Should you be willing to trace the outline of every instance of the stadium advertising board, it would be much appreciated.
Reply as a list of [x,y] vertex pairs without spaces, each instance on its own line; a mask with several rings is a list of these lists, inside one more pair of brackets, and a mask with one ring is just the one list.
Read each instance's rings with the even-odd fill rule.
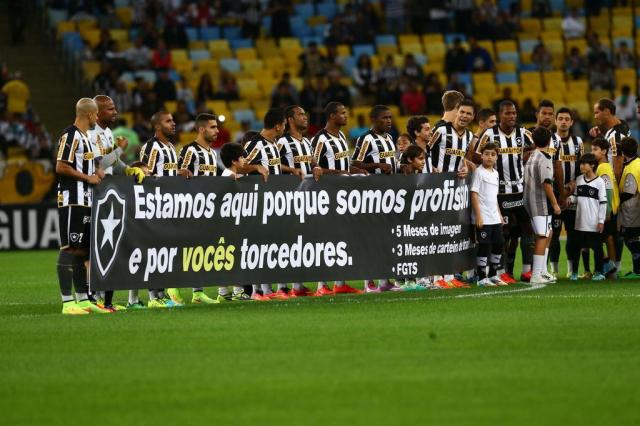
[[142,185],[133,185],[130,177],[108,177],[95,189],[92,216],[91,245],[91,286],[93,290],[206,286],[216,285],[300,282],[323,280],[371,279],[451,273],[473,268],[468,182],[451,174],[422,174],[410,176],[324,176],[318,183],[310,178],[302,180],[293,176],[271,176],[266,184],[260,177],[226,178],[195,178],[188,180],[181,177],[147,178]]
[[5,250],[57,249],[59,245],[59,220],[56,206],[47,204],[17,205],[0,205],[0,251]]

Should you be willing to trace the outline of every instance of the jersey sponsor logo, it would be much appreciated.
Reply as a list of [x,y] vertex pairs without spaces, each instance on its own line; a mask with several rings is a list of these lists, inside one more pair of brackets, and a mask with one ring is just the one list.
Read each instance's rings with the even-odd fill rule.
[[175,163],[164,163],[163,166],[163,170],[177,170],[177,164]]
[[553,147],[549,146],[549,147],[542,149],[542,151],[547,153],[551,155],[554,155],[557,151],[557,149]]
[[269,159],[268,164],[270,166],[274,166],[279,165],[281,164],[281,160],[278,156],[278,158]]
[[91,160],[95,158],[95,154],[92,152],[86,152],[88,153],[84,153],[83,158],[85,160]]
[[338,160],[345,158],[349,156],[349,152],[347,151],[341,151],[343,152],[336,153],[334,157],[337,161]]
[[124,227],[126,216],[126,201],[116,190],[112,188],[102,195],[101,199],[97,201],[95,209],[95,219],[93,223],[94,245],[91,256],[95,256],[99,271],[104,277],[112,265],[117,256],[118,250],[124,231]]
[[294,156],[294,162],[297,163],[310,163],[312,159],[312,156],[308,155],[302,155],[298,156]]
[[499,148],[497,149],[498,153],[498,155],[504,154],[513,155],[517,154],[521,154],[523,153],[523,149],[520,145],[520,147],[509,147]]
[[215,165],[199,165],[198,168],[199,171],[206,172],[211,172],[215,173],[217,170],[217,166]]
[[505,201],[501,202],[501,205],[503,209],[510,209],[518,207],[524,206],[524,201],[525,200],[521,199],[519,200],[509,201]]
[[463,157],[466,155],[466,151],[460,149],[450,148],[446,148],[445,150],[445,154],[448,155],[454,156]]
[[390,158],[395,156],[395,152],[393,151],[387,151],[385,152],[381,152],[379,155],[379,156],[381,159]]
[[560,155],[559,157],[560,161],[567,162],[573,162],[577,161],[577,155]]

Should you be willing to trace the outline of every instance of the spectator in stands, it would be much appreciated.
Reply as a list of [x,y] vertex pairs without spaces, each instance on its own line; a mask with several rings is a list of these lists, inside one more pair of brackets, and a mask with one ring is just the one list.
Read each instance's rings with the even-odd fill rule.
[[540,18],[550,17],[552,12],[551,7],[548,0],[533,0],[531,7],[532,12],[532,16]]
[[368,97],[373,93],[375,89],[376,77],[369,55],[363,54],[359,56],[357,63],[352,72],[352,79],[361,96]]
[[471,20],[467,26],[465,31],[468,36],[478,39],[491,39],[493,36],[494,27],[487,17],[478,10],[473,13]]
[[178,101],[176,104],[176,110],[173,114],[174,119],[178,132],[189,132],[193,131],[195,127],[195,123],[194,118],[189,112],[186,103],[183,101]]
[[196,99],[198,103],[205,102],[214,98],[214,90],[210,75],[207,73],[203,73],[198,84],[197,88]]
[[247,0],[243,0],[241,5],[242,27],[242,33],[244,38],[255,39],[260,36],[261,24],[261,4],[259,1]]
[[[499,104],[503,101],[510,101],[515,105],[517,110],[519,110],[519,106],[517,102],[513,98],[512,93],[512,89],[508,86],[503,88],[502,93],[502,94],[499,98],[495,99],[493,103],[493,107],[494,111],[499,111]],[[535,106],[534,108],[534,117],[535,115]]]
[[142,105],[141,103],[140,109],[146,117],[151,117],[155,112],[160,111],[165,109],[164,103],[158,99],[158,96],[154,90],[149,90],[144,93]]
[[162,39],[167,47],[170,49],[182,49],[187,47],[188,43],[188,38],[185,30],[183,25],[173,21],[169,21],[163,30]]
[[510,19],[508,13],[504,11],[500,11],[494,23],[494,40],[509,40],[514,39],[517,28]]
[[308,76],[312,77],[324,75],[326,71],[326,59],[319,50],[316,42],[310,42],[304,52],[300,54],[299,59],[302,64],[300,74],[301,78]]
[[145,69],[149,68],[150,61],[151,55],[151,50],[144,44],[142,36],[137,36],[134,41],[134,45],[128,49],[124,53],[124,57],[130,69],[135,70]]
[[151,90],[150,84],[142,77],[136,77],[134,81],[135,83],[132,92],[132,96],[135,109],[139,109],[143,104],[145,100],[147,92]]
[[363,12],[358,12],[356,16],[356,20],[355,24],[351,28],[353,29],[352,33],[352,37],[354,44],[369,44],[373,42],[376,33],[371,25],[367,20]]
[[479,7],[478,6],[478,11],[482,17],[490,21],[495,20],[498,14],[498,8],[493,0],[483,0]]
[[93,48],[92,55],[94,59],[98,60],[102,60],[106,59],[111,58],[116,50],[116,43],[111,37],[109,30],[103,29],[100,33],[100,38],[97,45]]
[[410,79],[406,89],[402,95],[401,100],[401,104],[403,115],[407,116],[416,115],[420,115],[424,113],[426,106],[426,96],[420,91],[416,82]]
[[618,50],[615,53],[614,62],[615,66],[620,69],[629,68],[635,68],[635,56],[633,52],[629,48],[627,42],[623,41],[619,44]]
[[10,80],[2,86],[1,91],[6,95],[7,103],[6,111],[10,113],[26,114],[28,107],[28,103],[30,99],[30,90],[26,83],[22,80],[22,76],[21,72],[17,71],[13,73],[13,74]]
[[551,70],[553,67],[551,54],[542,41],[540,41],[534,48],[531,57],[531,63],[535,66],[537,70],[542,71]]
[[455,26],[455,31],[459,33],[464,33],[467,25],[471,20],[475,6],[474,0],[465,0],[453,2],[452,6],[454,14]]
[[288,106],[296,104],[296,98],[291,92],[288,84],[282,82],[277,85],[277,87],[271,98],[271,108],[284,108]]
[[309,114],[309,122],[315,126],[322,126],[324,117],[323,113],[325,105],[330,100],[326,98],[324,78],[317,78],[315,83],[310,77],[303,80],[303,86],[300,95],[300,104]]
[[115,127],[112,131],[114,138],[117,138],[119,136],[125,137],[128,141],[128,145],[124,153],[124,159],[127,164],[138,159],[138,153],[140,146],[140,138],[138,134],[132,129],[128,127],[125,119],[118,119]]
[[138,134],[140,141],[146,141],[153,136],[154,131],[149,121],[142,111],[135,111],[134,114],[134,123],[133,130]]
[[575,81],[585,76],[587,71],[587,67],[586,58],[580,54],[580,50],[576,47],[572,47],[570,53],[565,60],[565,65],[566,73],[571,76]]
[[291,81],[291,74],[288,72],[284,72],[280,80],[273,90],[272,95],[278,90],[278,84],[284,84],[288,86],[289,92],[293,97],[295,101],[294,104],[298,104],[299,95],[298,90],[295,85]]
[[195,98],[192,90],[187,80],[184,75],[180,75],[180,83],[177,90],[177,99],[185,102],[190,113],[193,115],[195,114]]
[[291,14],[291,4],[289,0],[272,0],[268,12],[271,16],[271,37],[278,39],[285,37],[290,37],[292,33],[289,18]]
[[393,55],[387,55],[384,63],[379,69],[377,75],[377,79],[379,86],[392,85],[397,85],[399,81],[400,77],[400,70],[395,66],[394,59]]
[[536,107],[533,102],[531,98],[527,97],[523,102],[521,107],[518,111],[518,116],[519,120],[525,123],[532,122],[530,123],[536,122]]
[[156,94],[158,101],[162,103],[166,101],[175,101],[177,98],[177,93],[176,89],[175,84],[170,77],[169,70],[165,69],[161,69],[158,73],[158,77],[154,84],[153,89]]
[[239,99],[238,85],[236,79],[232,74],[225,70],[223,70],[220,75],[220,81],[216,92],[214,98],[228,101],[233,100]]
[[342,76],[339,71],[333,69],[328,75],[329,84],[325,92],[328,99],[341,103],[347,107],[352,107],[351,95],[348,87],[341,83],[341,78]]
[[383,0],[384,8],[384,15],[386,19],[386,24],[387,32],[391,34],[400,34],[405,32],[405,0]]
[[144,45],[151,49],[155,48],[158,40],[160,39],[158,32],[156,28],[155,20],[147,19],[143,24],[141,28],[139,33]]
[[572,8],[571,13],[566,16],[565,17],[562,22],[562,28],[565,38],[570,39],[583,38],[585,33],[586,28],[584,20],[579,17],[579,13],[577,8]]
[[445,73],[450,76],[456,73],[465,72],[466,70],[466,51],[463,46],[460,38],[456,37],[453,42],[453,46],[447,50],[445,57]]
[[422,68],[418,63],[414,55],[410,53],[407,53],[404,58],[404,62],[402,72],[402,77],[407,81],[412,81],[417,83],[421,83],[424,78],[424,74]]
[[604,57],[599,57],[595,65],[590,68],[589,73],[589,82],[592,90],[611,90],[615,88],[614,75],[610,65]]
[[493,61],[488,51],[479,45],[475,37],[469,37],[469,43],[470,49],[466,57],[466,66],[467,72],[480,72],[493,71],[494,67]]
[[330,25],[329,32],[325,42],[326,45],[349,44],[353,42],[353,39],[348,27],[344,22],[342,16],[338,14],[333,20]]
[[114,103],[116,107],[117,111],[124,112],[132,110],[134,105],[132,96],[129,92],[125,81],[119,79],[116,85],[115,90],[108,92]]
[[27,19],[29,6],[27,2],[21,1],[8,1],[7,4],[8,20],[11,36],[11,42],[14,46],[22,43],[24,39],[24,32],[26,28]]
[[600,41],[598,34],[592,31],[587,35],[588,52],[587,57],[589,65],[591,66],[597,63],[600,58],[604,58],[608,62],[608,54],[604,47]]
[[451,74],[453,75],[449,75],[449,80],[446,86],[446,90],[452,90],[465,94],[466,98],[467,88],[465,84],[459,81],[459,77],[458,74]]
[[635,97],[631,95],[631,88],[627,85],[622,86],[621,94],[615,99],[616,109],[616,117],[629,123],[635,121],[636,121],[636,106]]
[[444,88],[437,73],[432,72],[426,76],[424,90],[426,98],[426,114],[442,114],[442,97],[444,93]]
[[164,41],[159,40],[156,48],[153,52],[152,59],[152,64],[154,68],[159,69],[170,69],[172,65],[172,60],[171,53],[168,49]]

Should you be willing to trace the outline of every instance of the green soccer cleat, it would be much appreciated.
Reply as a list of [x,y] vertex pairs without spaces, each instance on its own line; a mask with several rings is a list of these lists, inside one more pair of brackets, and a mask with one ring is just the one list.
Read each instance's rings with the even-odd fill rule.
[[162,308],[167,308],[167,307],[163,299],[157,298],[153,299],[149,299],[147,307],[151,309]]
[[640,274],[638,274],[633,272],[629,272],[620,278],[625,279],[632,279],[636,280],[640,279]]
[[77,303],[77,306],[81,309],[85,310],[86,312],[90,313],[107,314],[112,312],[106,308],[102,308],[94,304],[87,300],[80,302]]
[[74,301],[63,302],[62,313],[64,315],[87,315],[90,313],[77,306],[76,302]]
[[138,301],[137,303],[128,303],[126,307],[127,310],[135,310],[146,309],[146,307],[142,302]]
[[216,299],[216,303],[225,303],[233,301],[233,298],[231,294],[223,295],[221,295],[219,294]]
[[407,280],[404,284],[400,285],[400,288],[404,291],[418,291],[417,285],[415,281],[411,280]]
[[242,292],[234,293],[233,294],[231,299],[234,301],[250,301],[252,300],[250,296],[246,293],[243,290]]
[[202,291],[198,291],[193,293],[192,302],[194,304],[213,304],[220,303],[216,300],[218,299],[213,299],[208,296]]
[[180,291],[176,288],[167,288],[166,291],[166,295],[174,302],[178,305],[182,305],[185,303],[179,292]]
[[162,299],[166,307],[170,308],[177,307],[181,307],[185,305],[178,303],[165,296]]

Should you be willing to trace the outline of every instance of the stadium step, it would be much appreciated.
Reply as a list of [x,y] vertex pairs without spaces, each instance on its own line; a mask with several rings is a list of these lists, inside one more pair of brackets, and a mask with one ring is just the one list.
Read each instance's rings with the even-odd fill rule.
[[74,120],[74,104],[79,96],[71,76],[66,75],[53,43],[45,34],[46,28],[43,22],[41,14],[33,1],[26,0],[29,10],[24,42],[20,45],[16,46],[11,45],[9,29],[9,18],[4,11],[0,15],[0,62],[6,62],[11,71],[21,71],[24,81],[28,84],[31,94],[31,103],[35,112],[37,113],[49,132],[53,141],[57,138],[58,134]]

